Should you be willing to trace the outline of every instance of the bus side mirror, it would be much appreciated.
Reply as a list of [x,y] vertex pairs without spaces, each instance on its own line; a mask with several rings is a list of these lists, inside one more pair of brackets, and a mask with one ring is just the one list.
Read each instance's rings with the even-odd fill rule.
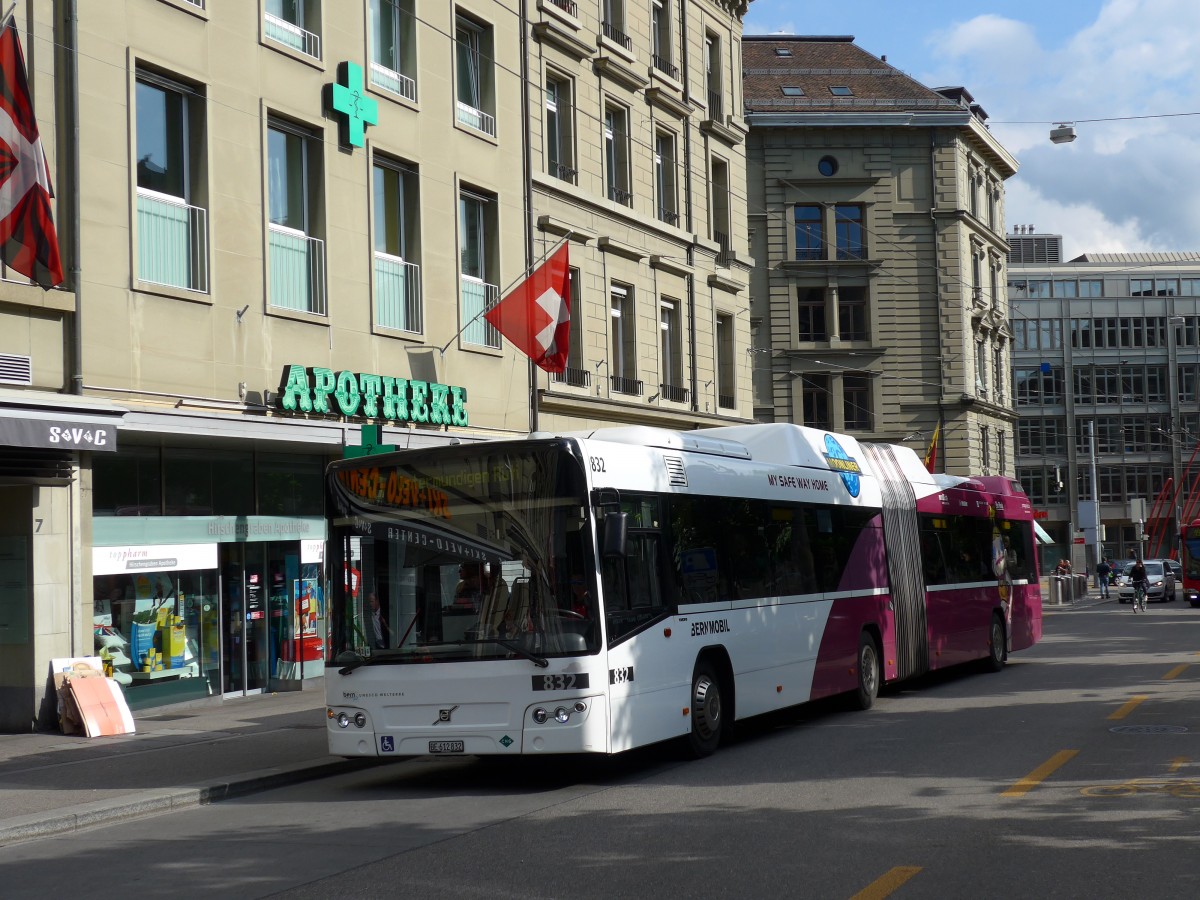
[[602,552],[605,557],[624,557],[626,553],[627,525],[627,512],[610,512],[605,515],[603,522],[602,545]]

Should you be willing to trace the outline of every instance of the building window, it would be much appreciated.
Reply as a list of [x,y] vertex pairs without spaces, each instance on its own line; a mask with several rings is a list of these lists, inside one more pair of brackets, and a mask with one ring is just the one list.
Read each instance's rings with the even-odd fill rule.
[[318,33],[320,18],[320,0],[266,0],[264,15],[264,35],[268,39],[316,59],[321,59],[320,37]]
[[843,286],[838,288],[838,326],[839,338],[844,341],[865,341],[869,339],[867,308],[867,288],[863,286]]
[[993,184],[989,186],[988,195],[988,225],[993,231],[997,231],[998,219],[998,212],[999,196],[1000,190],[998,186]]
[[499,299],[495,212],[494,198],[469,191],[460,191],[460,254],[461,314],[464,327],[462,334],[463,343],[497,349],[501,346],[499,333],[492,324],[482,317],[482,313],[493,306]]
[[856,374],[847,374],[842,377],[844,421],[846,431],[869,431],[873,429],[873,421],[870,382],[869,376]]
[[720,247],[717,259],[718,265],[728,265],[731,257],[731,218],[729,188],[729,170],[726,162],[714,156],[710,162],[712,238]]
[[856,205],[836,205],[835,210],[835,219],[837,260],[860,260],[866,258],[864,235],[863,207]]
[[569,348],[566,366],[563,372],[550,375],[553,381],[567,384],[574,387],[588,387],[591,383],[591,373],[586,369],[583,354],[583,317],[580,305],[580,273],[578,268],[570,268],[568,272],[571,310]]
[[497,134],[494,113],[494,90],[493,80],[494,57],[492,28],[458,14],[455,25],[456,43],[457,119],[459,123],[493,137]]
[[547,78],[546,89],[546,137],[547,171],[550,176],[575,184],[577,173],[574,160],[572,85],[568,79],[552,76]]
[[998,260],[993,260],[989,268],[990,270],[990,300],[993,308],[999,308],[1001,304],[1001,299],[998,287],[1000,280],[999,276],[1000,268],[1000,264]]
[[723,120],[723,92],[721,74],[722,65],[720,37],[708,31],[705,37],[705,56],[707,96],[709,108],[709,117],[713,120]]
[[204,97],[195,89],[142,71],[136,82],[137,202],[138,280],[199,292],[208,292],[208,244],[207,213],[203,203],[197,202],[204,189],[197,158],[204,144]]
[[823,224],[823,208],[818,205],[799,205],[794,208],[796,260],[820,260],[824,257]]
[[372,85],[393,94],[414,102],[417,98],[415,76],[415,49],[413,0],[371,0],[371,61],[370,80]]
[[832,429],[829,400],[830,392],[830,378],[828,374],[805,374],[800,376],[801,383],[803,424],[810,427],[826,429]]
[[975,303],[983,303],[984,299],[983,294],[983,276],[982,272],[983,264],[983,256],[981,250],[976,246],[972,251],[972,301]]
[[642,382],[636,378],[637,370],[637,353],[634,324],[635,320],[634,300],[632,287],[613,283],[610,288],[611,341],[609,363],[611,384],[614,392],[633,395],[642,395]]
[[679,75],[678,69],[673,63],[673,42],[670,12],[667,0],[652,0],[651,12],[652,60],[655,69],[676,80]]
[[798,323],[797,340],[804,342],[821,342],[829,340],[826,322],[826,290],[820,287],[800,287],[797,301],[798,311]]
[[732,409],[736,407],[733,361],[734,357],[734,337],[733,318],[729,315],[718,314],[716,318],[717,400],[719,408]]
[[1000,404],[1004,403],[1004,367],[1003,365],[1004,353],[1002,346],[997,346],[993,351],[993,361],[992,370],[994,394],[993,398],[995,403]]
[[659,220],[677,226],[679,219],[677,204],[675,147],[674,136],[660,131],[655,138],[655,173],[658,215]]
[[268,128],[269,299],[269,304],[273,307],[325,315],[325,254],[315,213],[320,197],[321,141],[304,129],[273,119]]
[[417,172],[406,165],[376,157],[373,170],[375,299],[375,318],[377,326],[416,333],[423,331],[422,297],[419,260],[419,205]]
[[984,474],[990,474],[991,467],[990,436],[990,428],[986,425],[981,425],[979,431],[979,437],[981,449],[982,465]]
[[626,13],[624,0],[603,0],[602,19],[602,29],[605,37],[627,50],[632,51],[632,41],[626,32]]
[[687,402],[690,393],[683,385],[682,332],[678,300],[663,298],[660,303],[661,370],[663,379],[661,390],[663,398],[675,402]]
[[608,199],[625,206],[630,206],[632,202],[632,194],[630,188],[630,137],[628,129],[628,110],[609,104],[605,111],[605,170]]

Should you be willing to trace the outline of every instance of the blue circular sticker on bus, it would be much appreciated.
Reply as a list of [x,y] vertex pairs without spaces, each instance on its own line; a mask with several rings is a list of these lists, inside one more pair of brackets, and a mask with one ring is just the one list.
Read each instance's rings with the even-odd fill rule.
[[826,434],[824,440],[827,452],[825,458],[830,469],[838,473],[850,496],[855,497],[859,495],[861,484],[860,480],[861,468],[855,459],[849,456],[836,439],[831,434]]

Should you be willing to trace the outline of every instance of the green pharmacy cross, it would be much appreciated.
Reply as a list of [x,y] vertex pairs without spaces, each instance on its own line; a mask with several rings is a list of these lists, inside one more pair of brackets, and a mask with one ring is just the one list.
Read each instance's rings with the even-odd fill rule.
[[355,147],[363,147],[364,141],[365,125],[378,125],[378,103],[364,93],[363,69],[353,61],[339,64],[339,83],[333,84],[331,106],[335,111],[344,114],[346,118],[343,125],[347,139],[345,142]]
[[382,427],[378,425],[362,425],[361,430],[361,442],[359,446],[350,445],[343,447],[343,458],[356,458],[390,452],[397,450],[396,445],[382,445]]

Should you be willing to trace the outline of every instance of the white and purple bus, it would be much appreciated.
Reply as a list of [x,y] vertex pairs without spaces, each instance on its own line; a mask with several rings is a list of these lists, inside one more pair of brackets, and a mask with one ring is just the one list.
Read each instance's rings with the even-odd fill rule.
[[434,754],[614,753],[678,737],[697,756],[713,752],[729,722],[842,693],[863,709],[871,707],[881,685],[975,659],[998,671],[1011,651],[1029,647],[1041,637],[1041,604],[1030,503],[1013,480],[930,475],[912,450],[788,424],[760,424],[681,432],[635,426],[398,452],[334,462],[328,476],[330,627],[326,680],[329,751],[340,756],[395,757]]

